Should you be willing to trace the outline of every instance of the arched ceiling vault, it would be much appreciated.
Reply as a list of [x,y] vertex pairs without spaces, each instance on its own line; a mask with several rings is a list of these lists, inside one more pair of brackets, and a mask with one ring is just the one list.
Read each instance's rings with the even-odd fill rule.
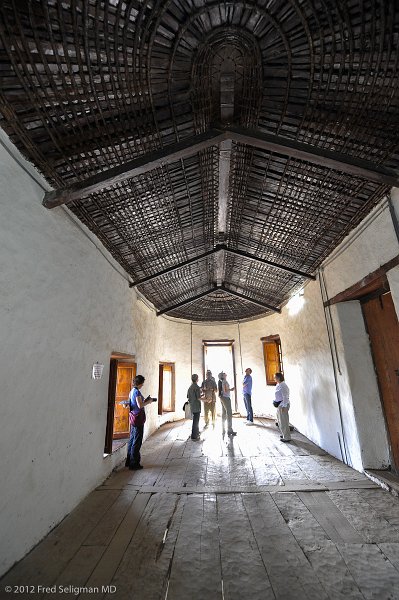
[[382,0],[265,0],[250,1],[146,0],[1,0],[0,11],[0,124],[16,145],[55,188],[43,201],[48,210],[63,203],[95,234],[130,275],[134,284],[160,313],[198,321],[246,319],[279,310],[291,293],[313,276],[320,263],[394,185],[398,185],[398,82],[399,4]]

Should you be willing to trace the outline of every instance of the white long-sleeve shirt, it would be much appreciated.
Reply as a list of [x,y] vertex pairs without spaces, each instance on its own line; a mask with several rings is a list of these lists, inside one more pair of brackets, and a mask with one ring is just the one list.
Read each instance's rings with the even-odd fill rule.
[[280,403],[279,407],[282,408],[286,407],[288,408],[290,407],[289,394],[289,389],[284,380],[276,385],[275,392],[275,399],[276,401],[280,401]]
[[231,390],[229,383],[226,381],[228,380],[223,380],[222,383],[222,390],[223,396],[228,397],[230,397],[230,388]]

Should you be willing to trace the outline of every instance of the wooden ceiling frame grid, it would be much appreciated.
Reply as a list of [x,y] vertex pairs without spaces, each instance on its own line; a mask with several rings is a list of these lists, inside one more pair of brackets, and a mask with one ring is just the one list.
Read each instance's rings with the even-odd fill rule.
[[[0,124],[22,153],[37,166],[55,189],[46,195],[44,205],[50,208],[64,203],[102,242],[159,312],[198,321],[238,320],[260,316],[280,307],[294,291],[315,272],[325,258],[386,194],[390,186],[398,185],[399,78],[398,73],[399,6],[379,0],[369,4],[354,0],[329,2],[327,11],[308,0],[276,1],[266,9],[262,1],[221,2],[185,0],[185,14],[177,0],[165,3],[62,2],[2,0],[0,8]],[[221,160],[227,147],[228,161]]]

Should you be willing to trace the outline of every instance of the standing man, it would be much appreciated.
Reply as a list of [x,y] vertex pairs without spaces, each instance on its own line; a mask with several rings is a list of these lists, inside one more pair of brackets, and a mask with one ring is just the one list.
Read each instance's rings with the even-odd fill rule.
[[134,386],[129,394],[128,403],[130,411],[129,415],[130,427],[130,435],[127,450],[127,456],[125,466],[132,470],[139,470],[143,469],[141,462],[141,455],[140,451],[143,439],[144,424],[146,420],[146,416],[144,407],[152,403],[154,399],[149,396],[145,399],[140,391],[144,384],[145,378],[141,375],[137,375],[134,379]]
[[192,383],[187,392],[187,396],[190,406],[192,414],[192,427],[191,440],[196,441],[200,440],[199,427],[199,422],[201,410],[201,390],[198,384],[198,374],[193,374],[191,378]]
[[233,392],[235,387],[231,388],[226,378],[227,376],[225,372],[221,372],[218,376],[219,377],[218,386],[218,391],[219,395],[222,405],[222,434],[224,438],[225,432],[226,420],[227,422],[227,434],[229,437],[233,437],[238,434],[232,429],[232,411],[230,393],[232,390]]
[[281,432],[280,439],[281,442],[291,442],[291,435],[289,423],[289,410],[290,406],[289,395],[289,389],[284,380],[284,376],[281,372],[277,372],[274,377],[277,384],[275,390],[275,399],[273,403],[277,410],[277,420]]
[[209,416],[211,413],[213,429],[215,427],[216,411],[216,395],[217,385],[215,379],[212,375],[211,370],[206,370],[206,378],[202,384],[201,389],[204,395],[204,414],[205,424],[204,428],[207,428],[209,424]]
[[253,414],[251,398],[252,394],[252,375],[251,377],[252,369],[248,367],[245,371],[245,375],[243,381],[243,397],[246,410],[247,414],[247,418],[246,425],[253,425]]

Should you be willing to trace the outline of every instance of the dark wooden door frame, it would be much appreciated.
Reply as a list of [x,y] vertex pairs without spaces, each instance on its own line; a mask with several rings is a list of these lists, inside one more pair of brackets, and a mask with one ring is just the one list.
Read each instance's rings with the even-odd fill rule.
[[[174,412],[176,409],[175,386],[175,363],[166,361],[159,361],[159,376],[158,399],[158,415],[162,415],[165,412]],[[172,411],[163,411],[163,367],[165,366],[172,366],[172,380],[171,384],[172,406]]]
[[162,415],[163,413],[162,407],[163,401],[163,363],[159,363],[159,377],[158,398],[158,415]]
[[108,390],[108,403],[107,410],[106,433],[105,438],[104,453],[108,454],[112,454],[113,433],[115,402],[117,375],[118,360],[115,358],[111,358],[110,363],[109,383]]
[[388,272],[399,264],[399,255],[391,260],[350,287],[324,302],[324,306],[332,305],[337,303],[355,300],[360,300],[372,294],[381,294],[390,290],[387,275]]

